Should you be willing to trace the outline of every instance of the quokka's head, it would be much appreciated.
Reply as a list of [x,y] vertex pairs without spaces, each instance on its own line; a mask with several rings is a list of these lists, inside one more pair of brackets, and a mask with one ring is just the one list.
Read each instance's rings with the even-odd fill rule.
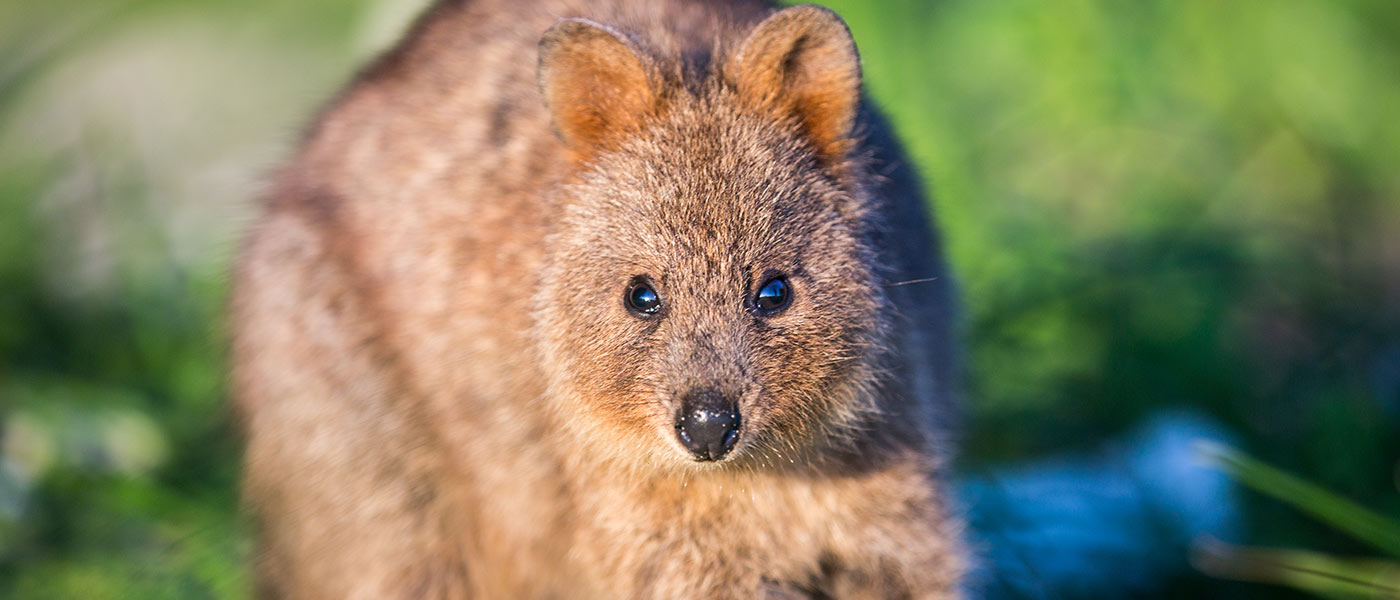
[[827,9],[803,6],[776,12],[735,43],[723,45],[699,77],[693,67],[667,67],[628,33],[583,20],[562,20],[541,41],[540,84],[554,127],[577,161],[576,175],[562,190],[538,311],[551,392],[561,419],[588,443],[585,451],[650,465],[785,464],[814,447],[851,432],[867,416],[888,305],[878,285],[879,271],[849,149],[860,98],[859,61],[845,23]]

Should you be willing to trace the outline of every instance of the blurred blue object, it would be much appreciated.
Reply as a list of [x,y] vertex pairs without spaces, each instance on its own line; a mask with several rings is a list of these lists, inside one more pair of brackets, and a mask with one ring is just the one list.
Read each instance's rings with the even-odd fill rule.
[[1199,536],[1233,539],[1241,519],[1237,489],[1225,475],[1208,467],[1195,449],[1199,440],[1233,443],[1224,426],[1198,414],[1174,412],[1158,415],[1133,432],[1089,455],[1055,457],[966,477],[959,489],[970,522],[969,545],[977,560],[967,584],[970,598],[1037,598],[1122,597],[1159,588],[1165,580],[1187,569],[1187,547]]

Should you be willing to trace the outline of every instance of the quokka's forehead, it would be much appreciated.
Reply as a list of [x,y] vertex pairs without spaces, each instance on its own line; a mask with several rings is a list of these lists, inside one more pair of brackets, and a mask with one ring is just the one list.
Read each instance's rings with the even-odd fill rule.
[[816,186],[760,178],[740,180],[699,169],[674,181],[664,181],[665,173],[656,176],[660,181],[630,189],[615,188],[608,191],[608,201],[590,210],[585,218],[596,219],[592,224],[603,227],[606,235],[625,238],[639,236],[654,244],[661,244],[683,250],[696,244],[729,245],[736,251],[755,241],[765,246],[781,244],[808,244],[810,238],[849,229],[837,207],[838,193]]
[[636,137],[643,152],[648,147],[667,162],[694,168],[704,167],[761,172],[790,170],[795,173],[817,168],[815,149],[805,140],[795,123],[772,116],[752,112],[717,102],[707,102],[690,109],[678,109]]
[[688,210],[658,210],[659,216],[644,218],[608,218],[585,225],[599,228],[586,238],[584,252],[605,260],[609,271],[666,276],[713,278],[742,285],[773,271],[788,273],[809,268],[819,271],[858,260],[861,242],[851,229],[833,217],[825,220],[814,218],[810,211],[801,211],[801,216],[764,210],[739,211],[712,205]]
[[[827,174],[808,148],[791,136],[774,133],[766,137],[758,135],[738,135],[726,130],[717,133],[706,127],[696,126],[677,130],[663,129],[640,136],[598,167],[602,172],[596,182],[610,188],[619,196],[629,196],[661,211],[689,216],[717,213],[749,218],[772,219],[820,216],[822,204],[828,204],[842,191],[837,182]],[[817,214],[804,210],[811,207]]]

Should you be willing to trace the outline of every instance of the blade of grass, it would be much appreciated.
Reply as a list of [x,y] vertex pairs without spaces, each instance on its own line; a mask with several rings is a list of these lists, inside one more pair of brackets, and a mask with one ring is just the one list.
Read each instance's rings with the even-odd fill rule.
[[1200,450],[1210,462],[1232,478],[1255,490],[1292,506],[1358,539],[1374,546],[1394,557],[1400,558],[1400,525],[1348,500],[1251,457],[1235,449],[1216,444],[1203,443]]
[[1307,551],[1241,547],[1210,539],[1196,543],[1190,561],[1200,570],[1215,577],[1283,585],[1324,597],[1338,599],[1371,598],[1400,598],[1400,562],[1372,559],[1345,559]]

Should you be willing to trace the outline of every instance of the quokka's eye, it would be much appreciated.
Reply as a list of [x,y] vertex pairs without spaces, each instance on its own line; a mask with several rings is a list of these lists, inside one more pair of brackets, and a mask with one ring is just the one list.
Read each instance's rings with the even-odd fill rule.
[[659,313],[662,303],[658,295],[645,279],[638,279],[633,282],[626,291],[624,299],[628,309],[638,316],[649,317]]
[[775,277],[766,281],[759,289],[754,298],[754,305],[760,312],[772,314],[784,309],[790,304],[792,295],[791,287],[783,277]]

